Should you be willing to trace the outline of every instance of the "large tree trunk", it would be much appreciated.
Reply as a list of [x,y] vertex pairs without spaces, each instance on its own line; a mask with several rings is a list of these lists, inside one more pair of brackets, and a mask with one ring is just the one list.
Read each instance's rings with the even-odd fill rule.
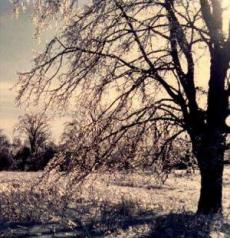
[[202,213],[206,214],[213,213],[221,213],[222,211],[222,186],[223,166],[219,165],[215,168],[211,168],[211,166],[206,166],[208,167],[204,169],[204,168],[200,169],[201,173],[201,184],[200,197],[198,207],[198,213]]
[[201,183],[200,196],[198,207],[198,213],[210,214],[213,213],[222,213],[222,183],[224,163],[224,151],[225,137],[219,133],[209,133],[203,138],[203,142],[199,146],[196,152],[197,157],[200,170],[201,179]]

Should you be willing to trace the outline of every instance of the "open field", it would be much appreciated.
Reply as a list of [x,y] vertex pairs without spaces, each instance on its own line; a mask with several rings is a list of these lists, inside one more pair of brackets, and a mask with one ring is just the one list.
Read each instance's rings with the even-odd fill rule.
[[223,198],[224,210],[224,218],[216,217],[207,217],[194,215],[199,194],[199,175],[197,170],[195,174],[189,175],[182,171],[177,171],[169,176],[169,178],[164,185],[158,185],[153,177],[149,175],[120,173],[114,174],[99,174],[91,176],[81,187],[81,189],[74,190],[72,195],[65,194],[64,179],[56,186],[49,186],[48,188],[43,185],[35,186],[31,191],[31,187],[36,181],[42,173],[4,172],[0,172],[0,203],[1,207],[0,214],[0,237],[163,237],[230,237],[230,166],[225,168],[224,183],[224,194]]

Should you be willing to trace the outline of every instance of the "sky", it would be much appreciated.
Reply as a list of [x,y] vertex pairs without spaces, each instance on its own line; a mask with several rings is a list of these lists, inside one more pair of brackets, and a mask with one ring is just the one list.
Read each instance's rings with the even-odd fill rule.
[[[9,0],[0,0],[0,127],[7,136],[11,138],[13,137],[13,128],[17,122],[18,116],[23,114],[28,111],[26,108],[21,107],[17,107],[15,102],[16,90],[14,87],[18,79],[17,72],[23,72],[30,69],[34,50],[38,50],[43,48],[47,40],[53,36],[54,33],[51,28],[42,33],[41,40],[34,39],[34,27],[31,18],[31,12],[27,11],[16,18],[12,10],[12,7]],[[58,116],[52,118],[50,122],[53,136],[53,138],[58,138],[62,132],[65,121],[69,119],[68,117]],[[29,110],[35,110],[32,106]]]
[[[27,11],[19,16],[19,19],[13,14],[11,5],[9,0],[0,0],[0,129],[3,129],[4,133],[11,138],[13,137],[13,129],[17,121],[19,115],[24,114],[28,109],[21,107],[17,107],[15,101],[16,91],[14,86],[18,79],[17,72],[23,72],[30,69],[34,50],[36,51],[43,48],[46,43],[54,34],[53,29],[47,29],[41,36],[41,41],[34,39],[34,29],[31,18],[31,12]],[[51,123],[50,122],[53,135],[53,138],[59,138],[64,126],[64,122],[70,119],[70,117],[64,117],[59,115],[52,118]],[[203,67],[204,64],[208,65],[206,61],[201,62],[202,68],[202,72],[199,72],[200,75],[207,75],[208,67]],[[229,19],[229,14],[225,16],[225,20]],[[30,110],[35,110],[31,106]],[[230,0],[224,0],[226,3]],[[82,0],[83,3],[87,0]]]

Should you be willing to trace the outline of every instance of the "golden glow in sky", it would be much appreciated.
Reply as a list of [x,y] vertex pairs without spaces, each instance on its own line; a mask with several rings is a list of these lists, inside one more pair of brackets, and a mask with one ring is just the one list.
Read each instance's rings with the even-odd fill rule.
[[223,28],[224,26],[224,31],[227,35],[229,33],[230,15],[230,0],[222,0],[223,2],[223,9],[225,9],[223,17],[224,19],[224,25]]

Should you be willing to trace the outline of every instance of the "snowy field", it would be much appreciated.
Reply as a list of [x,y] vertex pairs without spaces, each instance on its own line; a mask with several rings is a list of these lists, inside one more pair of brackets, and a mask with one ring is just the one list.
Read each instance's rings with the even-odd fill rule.
[[13,172],[0,172],[0,237],[165,237],[230,237],[230,166],[225,168],[224,179],[224,193],[223,197],[224,213],[224,217],[214,217],[196,216],[195,214],[200,187],[199,182],[199,174],[197,170],[194,174],[189,175],[182,171],[175,171],[163,185],[159,185],[152,176],[144,174],[129,174],[125,173],[109,174],[93,174],[82,186],[73,189],[70,195],[66,193],[68,187],[64,187],[66,180],[62,180],[54,186],[47,186],[35,183],[43,173]]

